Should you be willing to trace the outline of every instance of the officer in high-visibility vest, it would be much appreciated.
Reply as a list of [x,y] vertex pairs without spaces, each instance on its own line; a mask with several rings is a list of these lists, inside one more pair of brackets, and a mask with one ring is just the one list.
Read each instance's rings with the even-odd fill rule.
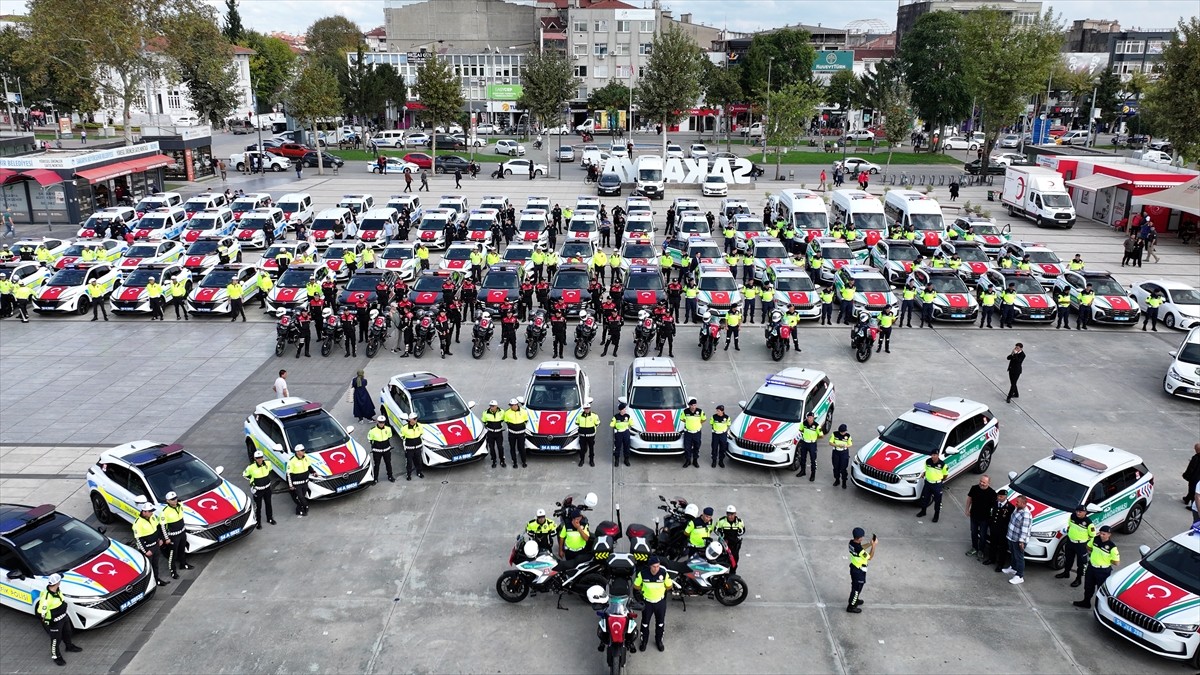
[[372,450],[373,476],[378,483],[380,463],[384,464],[386,468],[386,475],[389,482],[394,482],[391,453],[391,440],[393,436],[392,429],[388,426],[386,417],[380,415],[375,418],[375,426],[368,431],[367,438]]
[[309,506],[308,502],[309,478],[313,471],[310,460],[306,455],[304,445],[296,445],[293,450],[293,455],[287,462],[285,471],[287,475],[288,488],[296,505],[296,513],[298,517],[304,517],[308,514]]
[[949,473],[947,468],[938,451],[934,451],[925,463],[924,474],[924,482],[921,493],[920,504],[921,509],[916,517],[924,517],[932,499],[934,509],[933,522],[938,522],[942,503],[943,484]]
[[849,457],[849,452],[852,446],[852,439],[846,424],[841,424],[831,436],[829,442],[832,449],[831,462],[834,478],[833,488],[840,484],[843,489],[847,488]]
[[1055,298],[1057,309],[1056,329],[1069,329],[1069,319],[1071,304],[1071,297],[1070,292],[1064,289],[1057,294]]
[[876,348],[877,353],[882,350],[890,354],[890,340],[895,319],[891,306],[887,306],[878,316],[878,321],[880,332],[879,343]]
[[864,546],[862,542],[866,532],[860,527],[855,527],[852,532],[852,539],[849,543],[848,549],[850,562],[851,590],[846,611],[850,613],[861,613],[861,605],[864,604],[860,597],[866,582],[866,574],[869,561],[876,555],[878,548],[877,536],[873,534],[870,544]]
[[922,310],[919,327],[924,327],[928,324],[931,328],[933,324],[934,305],[937,295],[932,286],[928,284],[920,294],[920,298],[922,303]]
[[724,461],[728,453],[728,431],[731,425],[731,418],[726,414],[724,405],[717,405],[714,414],[710,419],[711,433],[711,451],[712,467],[725,467]]
[[1076,568],[1076,577],[1070,586],[1075,587],[1081,586],[1089,554],[1088,545],[1097,535],[1097,528],[1092,522],[1088,514],[1086,504],[1079,504],[1068,520],[1066,548],[1066,561],[1061,573],[1057,574],[1055,578],[1069,578],[1073,563]]
[[1068,270],[1077,272],[1081,271],[1085,268],[1085,264],[1080,254],[1076,254],[1068,264]]
[[166,504],[163,509],[162,514],[163,527],[167,538],[168,554],[168,566],[172,579],[179,579],[178,573],[180,569],[190,570],[194,567],[186,562],[187,549],[186,540],[186,533],[183,517],[183,505],[179,502],[176,492],[172,491],[165,495]]
[[697,280],[690,278],[686,280],[684,287],[685,311],[685,323],[689,323],[693,320],[697,320],[698,306],[698,296],[699,292]]
[[1076,607],[1085,608],[1090,608],[1092,598],[1097,588],[1104,584],[1114,568],[1119,565],[1120,559],[1119,552],[1115,544],[1111,539],[1111,528],[1107,525],[1099,528],[1098,534],[1089,542],[1089,560],[1084,587],[1084,599],[1073,603]]
[[155,279],[151,278],[146,285],[146,291],[149,302],[151,315],[150,320],[163,320],[163,286]]
[[852,321],[855,293],[855,284],[853,280],[849,280],[839,291],[840,304],[839,311],[839,315],[836,323],[849,325]]
[[687,406],[682,413],[682,419],[684,426],[683,442],[684,448],[684,460],[683,469],[692,466],[699,469],[698,457],[702,442],[702,427],[707,418],[706,414],[699,408],[697,399],[691,398],[687,401]]
[[21,283],[16,283],[13,287],[13,300],[15,307],[15,313],[20,316],[22,323],[29,323],[28,312],[29,302],[33,292],[31,288]]
[[744,522],[738,517],[735,505],[728,505],[725,517],[715,522],[715,530],[719,532],[735,561],[740,559],[740,548],[745,531]]
[[166,543],[167,539],[161,520],[154,512],[153,505],[144,502],[137,505],[139,514],[132,524],[132,529],[136,547],[150,560],[157,586],[164,586],[169,583],[162,578],[160,570],[160,561],[162,557],[162,546]]
[[504,411],[499,408],[498,401],[492,399],[481,416],[486,432],[486,440],[492,468],[496,468],[498,460],[501,467],[507,466],[504,454]]
[[1076,321],[1076,330],[1084,329],[1088,329],[1088,324],[1091,323],[1093,305],[1095,294],[1093,286],[1089,283],[1079,295],[1079,306]]
[[916,303],[917,291],[915,282],[909,281],[905,285],[901,293],[902,298],[901,303],[900,314],[897,322],[900,327],[904,327],[907,323],[907,327],[911,327],[911,317]]
[[578,466],[584,466],[585,454],[590,466],[595,466],[594,461],[595,443],[600,417],[592,411],[593,398],[585,399],[582,411],[577,420],[577,425],[579,436],[579,457]]
[[1145,318],[1143,322],[1142,330],[1146,331],[1146,325],[1150,322],[1152,331],[1157,332],[1157,328],[1159,307],[1163,304],[1164,300],[1161,290],[1157,290],[1145,301],[1147,308],[1145,311]]
[[981,318],[979,327],[982,329],[985,325],[989,328],[992,328],[992,322],[997,296],[993,289],[980,286],[978,293],[979,304],[981,309]]
[[800,457],[799,470],[796,476],[801,477],[806,475],[806,462],[811,468],[810,482],[815,481],[815,470],[818,448],[817,443],[824,435],[816,421],[814,412],[809,411],[801,425],[801,436],[797,447]]
[[1017,295],[1014,284],[1009,284],[1002,294],[1001,299],[1002,304],[1001,327],[1013,328],[1016,314],[1015,306],[1017,298]]
[[755,304],[760,292],[756,281],[751,281],[742,288],[743,301],[743,319],[748,323],[754,323],[755,309]]
[[623,400],[618,402],[617,410],[610,422],[610,426],[613,430],[613,467],[617,466],[623,458],[624,466],[631,466],[629,461],[631,434],[631,418],[627,411],[627,404]]
[[272,472],[270,465],[266,463],[264,453],[260,450],[255,450],[253,454],[253,462],[244,470],[243,475],[250,483],[255,508],[256,522],[256,529],[261,529],[265,511],[266,521],[273,525],[276,524],[273,515],[271,498]]
[[802,351],[798,344],[798,337],[799,333],[798,329],[800,322],[800,316],[796,308],[793,304],[788,304],[786,311],[783,314],[783,323],[790,328],[792,347],[798,353]]
[[518,468],[518,460],[521,468],[527,467],[525,445],[528,420],[528,413],[524,410],[521,399],[510,399],[509,407],[504,413],[505,428],[508,434],[509,449],[510,457],[514,465],[514,469]]
[[597,248],[591,259],[590,264],[593,270],[593,274],[602,284],[606,284],[606,271],[608,263],[608,257],[602,248]]
[[559,531],[559,556],[568,560],[566,564],[571,565],[571,559],[579,556],[585,552],[590,540],[590,532],[587,524],[581,513],[573,509],[569,515],[568,524],[563,525]]
[[732,221],[728,221],[722,230],[723,244],[723,250],[727,255],[736,251],[736,230],[733,225]]
[[740,325],[742,317],[735,303],[726,315],[725,320],[727,329],[724,350],[727,351],[732,340],[735,350],[740,351]]
[[104,303],[105,289],[100,283],[98,279],[93,278],[85,288],[87,295],[92,306],[92,321],[98,321],[98,312],[103,315],[104,321],[109,321]]
[[258,274],[258,278],[256,283],[259,293],[260,308],[266,308],[266,299],[273,287],[274,283],[269,274]]
[[406,480],[411,480],[414,470],[419,478],[425,478],[421,469],[421,454],[423,450],[423,444],[422,440],[423,430],[422,425],[417,422],[417,414],[413,413],[408,416],[407,423],[400,428],[400,434],[403,440],[406,460]]
[[8,275],[4,273],[0,273],[0,318],[5,318],[12,316],[14,307],[13,298],[13,293],[14,283],[8,279]]
[[713,507],[705,507],[700,516],[687,523],[684,533],[687,538],[690,552],[695,555],[701,555],[707,546],[714,528],[713,521],[714,511]]
[[243,322],[246,321],[243,305],[243,300],[244,290],[239,280],[236,277],[227,285],[226,290],[230,303],[231,322],[235,322],[240,314]]
[[819,291],[819,297],[821,304],[821,308],[820,325],[833,325],[832,313],[835,300],[834,292],[832,286],[822,286]]
[[528,521],[525,532],[528,538],[538,543],[540,548],[547,551],[551,551],[556,531],[555,524],[547,518],[545,509],[538,509],[535,514],[535,518]]
[[651,629],[650,624],[653,618],[655,629],[655,645],[660,652],[665,651],[663,637],[665,624],[666,604],[665,595],[675,585],[657,556],[651,556],[648,561],[648,567],[639,572],[634,580],[634,588],[641,592],[644,603],[642,615],[642,632],[639,650],[646,651]]
[[775,294],[774,286],[768,280],[764,285],[760,292],[760,302],[762,319],[764,323],[768,321],[768,318],[774,310],[775,306],[774,302]]
[[62,578],[60,574],[54,573],[49,576],[46,591],[38,596],[34,609],[51,638],[50,657],[59,666],[66,665],[60,646],[69,652],[79,652],[83,650],[73,643],[73,626],[68,613],[68,608],[60,588]]
[[187,293],[187,282],[180,273],[175,279],[171,281],[169,290],[171,298],[171,303],[175,311],[176,321],[180,320],[182,313],[182,319],[186,321],[190,319],[185,305],[185,301]]

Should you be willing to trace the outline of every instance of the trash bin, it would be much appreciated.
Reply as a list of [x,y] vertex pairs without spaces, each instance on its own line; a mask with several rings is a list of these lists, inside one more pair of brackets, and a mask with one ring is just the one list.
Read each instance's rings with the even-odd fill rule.
[[795,179],[794,170],[789,170],[788,174],[789,176],[788,180],[793,183]]
[[992,202],[996,201],[995,200],[995,191],[993,190],[988,190],[987,193],[987,201]]

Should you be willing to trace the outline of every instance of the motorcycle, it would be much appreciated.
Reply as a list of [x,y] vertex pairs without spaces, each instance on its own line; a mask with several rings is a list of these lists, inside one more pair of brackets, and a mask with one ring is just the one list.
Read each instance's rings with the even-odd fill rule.
[[529,359],[535,358],[547,334],[547,329],[548,321],[546,312],[544,308],[538,308],[532,312],[529,323],[527,324],[525,338],[526,345],[525,350],[526,357]]
[[713,597],[721,604],[728,607],[740,605],[748,597],[748,586],[743,578],[732,572],[736,564],[732,554],[718,535],[711,540],[702,555],[697,554],[685,562],[671,560],[663,561],[674,582],[671,593],[684,602],[684,611],[686,611],[686,597]]
[[329,356],[335,343],[340,343],[343,338],[341,327],[341,321],[338,315],[330,308],[326,307],[323,311],[323,333],[324,337],[322,341],[321,352],[322,356]]
[[490,313],[484,311],[472,330],[472,354],[473,358],[478,359],[482,358],[486,350],[490,348],[490,343],[494,330],[494,323],[491,318]]
[[720,317],[707,311],[699,314],[702,321],[700,329],[699,344],[701,351],[701,356],[703,360],[709,360],[715,351],[716,347],[720,340],[722,329]]
[[428,310],[421,310],[418,314],[414,331],[413,355],[419,359],[427,348],[431,348],[435,335],[434,323],[432,313]]
[[597,333],[597,321],[595,312],[590,309],[585,309],[580,311],[580,320],[575,330],[575,339],[574,354],[577,359],[584,359],[590,350],[591,344]]
[[296,345],[300,338],[300,329],[297,317],[288,312],[286,309],[280,308],[277,315],[279,318],[276,326],[277,338],[275,353],[277,357],[282,355],[287,344]]
[[566,560],[561,560],[535,540],[524,533],[519,534],[510,555],[510,564],[513,568],[502,573],[496,583],[496,591],[503,600],[512,603],[521,602],[531,594],[546,593],[558,593],[557,609],[567,609],[561,605],[563,595],[570,593],[584,598],[589,588],[606,584],[607,561],[612,557],[615,540],[621,536],[620,524],[605,520],[598,524],[589,550],[585,549],[585,553]]
[[377,353],[380,347],[386,342],[390,325],[389,319],[385,316],[381,316],[378,309],[372,309],[370,313],[370,321],[367,338],[366,351],[368,358],[373,358]]
[[780,361],[783,357],[785,352],[790,349],[791,327],[783,323],[783,313],[776,310],[771,313],[769,322],[764,329],[766,343],[773,361]]
[[601,650],[605,652],[610,675],[620,673],[625,666],[629,654],[636,653],[636,640],[639,630],[637,613],[633,612],[633,578],[636,573],[636,567],[630,554],[615,554],[608,562],[606,570],[609,576],[607,587],[593,586],[587,592],[588,599],[599,618],[597,630]]
[[855,352],[855,357],[858,362],[866,362],[871,356],[874,344],[878,336],[877,321],[864,311],[851,330],[851,345]]
[[656,323],[647,310],[640,310],[638,317],[638,322],[635,328],[635,333],[634,352],[636,357],[646,357],[656,332]]
[[687,524],[699,516],[699,509],[684,498],[678,497],[668,500],[660,494],[659,498],[663,503],[657,508],[666,513],[660,526],[659,518],[655,516],[652,547],[655,553],[664,559],[681,559],[686,555],[688,543],[685,533]]

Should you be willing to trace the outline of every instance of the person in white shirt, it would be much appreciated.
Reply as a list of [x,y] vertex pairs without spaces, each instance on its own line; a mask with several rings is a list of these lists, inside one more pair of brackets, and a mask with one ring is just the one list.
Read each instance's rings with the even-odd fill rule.
[[278,398],[285,398],[290,395],[286,381],[287,373],[286,369],[280,369],[278,378],[277,378],[273,386],[275,393]]

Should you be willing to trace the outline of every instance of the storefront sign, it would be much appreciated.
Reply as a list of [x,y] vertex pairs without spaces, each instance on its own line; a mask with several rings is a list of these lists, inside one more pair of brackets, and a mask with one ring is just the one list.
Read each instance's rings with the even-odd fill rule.
[[150,142],[128,146],[125,146],[83,154],[61,156],[51,153],[22,157],[12,157],[0,158],[0,168],[17,169],[25,169],[40,168],[54,170],[62,170],[104,163],[127,157],[159,152],[159,142]]
[[[673,158],[666,160],[664,167],[664,178],[669,183],[701,184],[708,175],[721,175],[727,183],[745,184],[751,182],[750,173],[753,167],[752,162],[745,158],[730,159],[722,157],[715,160],[710,166],[709,159]],[[636,183],[637,173],[634,162],[626,157],[610,157],[604,167],[604,172],[611,172],[620,175],[623,183]]]
[[816,53],[812,70],[815,72],[832,72],[844,70],[850,70],[853,68],[854,54],[853,50],[835,50],[833,51],[819,51]]

